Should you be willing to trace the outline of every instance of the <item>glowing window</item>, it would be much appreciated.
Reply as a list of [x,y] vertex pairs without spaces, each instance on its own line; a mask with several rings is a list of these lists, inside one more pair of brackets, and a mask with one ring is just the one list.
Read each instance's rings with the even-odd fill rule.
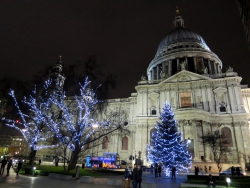
[[192,106],[191,99],[191,93],[189,92],[181,92],[180,95],[181,107],[191,107]]

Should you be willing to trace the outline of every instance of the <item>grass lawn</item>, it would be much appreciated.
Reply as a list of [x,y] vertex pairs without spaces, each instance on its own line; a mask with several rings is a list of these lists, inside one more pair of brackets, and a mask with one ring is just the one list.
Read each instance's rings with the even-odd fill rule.
[[[43,165],[35,165],[33,166],[37,168],[36,169],[35,174],[38,175],[48,176],[49,173],[53,173],[64,174],[75,176],[76,170],[72,170],[69,172],[66,170],[65,172],[63,166],[59,166]],[[92,169],[85,169],[79,168],[79,176],[86,176],[99,177],[109,175],[107,174],[102,172],[94,171],[90,170]],[[32,174],[32,169],[30,168],[25,168],[25,166],[23,166],[23,168],[20,172],[20,174],[24,174],[22,175],[28,174]]]

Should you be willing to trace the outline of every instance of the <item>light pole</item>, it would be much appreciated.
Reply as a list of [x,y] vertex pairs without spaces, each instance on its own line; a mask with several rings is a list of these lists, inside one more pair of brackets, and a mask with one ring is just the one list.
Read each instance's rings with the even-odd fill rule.
[[33,167],[33,176],[35,176],[36,167]]
[[228,187],[230,187],[231,179],[230,178],[226,178],[227,186]]

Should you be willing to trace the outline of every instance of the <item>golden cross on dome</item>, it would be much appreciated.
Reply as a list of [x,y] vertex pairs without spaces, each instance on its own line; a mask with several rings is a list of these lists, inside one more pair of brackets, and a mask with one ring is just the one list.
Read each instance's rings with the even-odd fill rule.
[[179,10],[177,5],[176,8],[176,14],[179,14]]

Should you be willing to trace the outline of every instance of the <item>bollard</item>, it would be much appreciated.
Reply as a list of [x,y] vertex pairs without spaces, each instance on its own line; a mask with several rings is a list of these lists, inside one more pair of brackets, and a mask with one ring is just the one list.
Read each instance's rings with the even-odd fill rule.
[[76,176],[75,174],[76,179],[79,179],[79,169],[81,167],[77,165],[76,168]]

